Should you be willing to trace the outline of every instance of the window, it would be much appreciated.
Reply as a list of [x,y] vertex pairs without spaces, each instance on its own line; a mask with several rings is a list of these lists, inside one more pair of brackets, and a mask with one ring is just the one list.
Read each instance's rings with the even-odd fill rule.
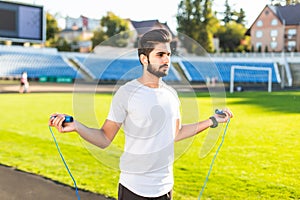
[[297,32],[296,33],[296,29],[289,29],[287,34],[287,38],[289,39],[293,39],[291,38],[295,37]]
[[256,45],[256,49],[261,50],[262,46],[262,43],[261,42],[257,42]]
[[274,50],[277,46],[277,42],[276,41],[272,41],[270,44],[271,49]]
[[291,51],[295,49],[296,47],[296,41],[288,41],[288,46],[287,47],[288,51]]
[[257,25],[256,23],[257,27],[262,27],[263,25],[263,24],[262,20],[257,21]]
[[278,30],[271,30],[270,35],[272,37],[277,37],[278,35]]
[[274,26],[278,25],[278,20],[277,19],[273,19],[271,22],[271,25]]
[[261,31],[256,31],[256,36],[257,38],[261,38],[263,36],[263,32]]
[[296,29],[289,29],[288,32],[289,35],[296,35]]

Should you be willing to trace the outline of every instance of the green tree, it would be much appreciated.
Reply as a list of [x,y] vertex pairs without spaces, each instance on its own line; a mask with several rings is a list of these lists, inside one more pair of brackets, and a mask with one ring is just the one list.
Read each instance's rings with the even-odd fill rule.
[[[205,27],[206,32],[202,35],[200,35],[199,42],[201,42],[206,47],[207,51],[212,52],[213,52],[214,49],[213,44],[213,38],[216,32],[217,32],[217,28],[219,27],[219,21],[214,14],[212,10],[212,1],[210,0],[205,0],[204,4],[203,15],[204,18],[203,23]],[[201,37],[204,35],[206,37]]]
[[225,52],[234,52],[241,51],[241,49],[245,49],[240,46],[242,41],[245,37],[244,32],[245,34],[246,28],[241,24],[239,24],[234,21],[231,21],[223,26],[222,25],[216,34],[220,41],[220,48]]
[[224,7],[225,5],[224,17],[222,21],[226,24],[230,22],[231,20],[232,22],[232,15],[233,11],[232,13],[231,8],[229,4],[228,0],[225,0],[225,4]]
[[212,5],[212,0],[181,0],[178,7],[177,17],[176,15],[178,25],[177,30],[178,32],[183,34],[179,38],[186,49],[190,53],[195,53],[199,54],[199,53],[203,52],[199,47],[199,46],[192,42],[186,37],[183,36],[186,35],[194,40],[200,44],[206,51],[211,52],[213,51],[212,41],[215,29],[213,28],[218,22],[211,9]]
[[54,16],[47,12],[46,15],[46,40],[51,40],[55,39],[56,34],[60,31],[58,27],[58,25],[57,21]]
[[100,30],[95,30],[93,34],[94,34],[93,38],[91,39],[93,46],[94,47],[98,45],[109,38],[106,34],[102,29],[98,29]]
[[56,20],[55,16],[54,16],[47,12],[46,15],[46,41],[45,46],[57,48],[59,52],[60,51],[69,51],[71,50],[71,46],[64,38],[60,37],[58,37],[58,34],[60,30],[58,26],[57,20]]
[[60,37],[59,37],[55,39],[55,45],[58,51],[69,51],[73,50],[71,48],[71,44],[68,43],[65,39],[66,38]]
[[127,46],[128,42],[128,38],[130,37],[129,32],[129,22],[117,16],[112,12],[108,12],[107,15],[101,18],[100,24],[102,28],[94,32],[94,36],[92,39],[93,45],[94,47],[101,43],[103,44],[101,45],[106,45],[118,47],[123,47]]
[[241,7],[239,12],[234,12],[234,14],[237,18],[235,21],[240,24],[245,24],[245,19],[246,17],[245,12]]
[[285,5],[290,5],[299,4],[300,2],[300,0],[271,0],[271,5],[280,5],[284,6]]
[[241,7],[239,11],[238,11],[233,10],[232,12],[231,6],[229,4],[228,0],[226,0],[224,5],[225,7],[225,11],[223,13],[224,16],[222,20],[224,23],[225,24],[229,23],[230,21],[234,21],[241,24],[245,24],[245,19],[246,17],[245,12]]

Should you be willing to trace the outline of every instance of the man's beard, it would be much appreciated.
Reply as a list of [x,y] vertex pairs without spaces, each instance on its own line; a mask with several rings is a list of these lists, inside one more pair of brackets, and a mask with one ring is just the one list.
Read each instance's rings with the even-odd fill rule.
[[159,78],[163,77],[167,75],[168,75],[168,70],[164,71],[160,71],[161,68],[168,66],[168,65],[165,64],[158,67],[160,68],[156,69],[155,69],[152,64],[149,63],[147,67],[147,71],[152,74]]

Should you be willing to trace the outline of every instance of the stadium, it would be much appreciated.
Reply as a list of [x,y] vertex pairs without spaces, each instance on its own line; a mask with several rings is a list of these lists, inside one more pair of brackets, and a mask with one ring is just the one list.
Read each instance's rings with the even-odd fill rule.
[[[221,53],[209,54],[205,52],[200,55],[188,54],[179,42],[175,53],[172,58],[169,74],[162,79],[178,92],[185,116],[182,121],[188,123],[209,117],[214,108],[227,106],[231,108],[235,115],[228,128],[224,144],[217,158],[203,194],[203,199],[300,199],[299,165],[300,161],[298,120],[300,120],[300,53],[294,52],[248,53]],[[0,149],[0,166],[10,171],[0,171],[3,176],[0,194],[4,200],[17,198],[22,199],[76,199],[74,184],[61,161],[48,128],[48,118],[54,112],[68,113],[92,126],[97,127],[105,120],[112,97],[117,89],[126,82],[142,75],[142,69],[135,48],[118,48],[100,44],[91,53],[61,52],[55,48],[0,45],[0,92],[2,117],[0,119]],[[116,137],[113,148],[103,151],[88,145],[77,134],[55,134],[59,145],[77,183],[80,195],[85,199],[117,199],[118,165],[120,150],[124,141],[123,135]],[[174,200],[184,200],[201,199],[199,193],[211,166],[211,162],[220,143],[225,126],[220,126],[217,134],[207,131],[186,142],[178,144],[178,153],[174,166],[175,175]],[[29,88],[26,94],[20,93],[20,81],[22,72],[28,72]],[[14,38],[23,42],[42,40],[42,34],[26,37]],[[13,190],[20,185],[19,192]],[[201,151],[207,147],[205,154]]]
[[[37,83],[69,83],[80,82],[83,84],[89,84],[97,82],[104,84],[114,84],[119,81],[127,81],[139,76],[142,70],[136,70],[135,74],[129,72],[140,65],[137,56],[133,55],[124,56],[117,59],[114,58],[114,53],[109,53],[120,51],[117,49],[113,51],[113,47],[99,47],[101,54],[89,54],[70,52],[59,52],[55,49],[47,48],[43,49],[39,49],[28,47],[23,47],[5,46],[0,46],[1,56],[1,68],[1,79],[14,81],[19,80],[23,71],[28,72],[28,78],[33,86]],[[281,53],[272,53],[260,55],[247,53],[249,54],[235,54],[209,55],[210,59],[207,57],[201,58],[194,56],[174,57],[170,73],[164,80],[176,85],[179,85],[188,81],[195,89],[200,88],[207,88],[219,81],[225,84],[226,88],[229,88],[230,82],[234,81],[235,86],[238,85],[244,88],[259,90],[268,90],[268,83],[271,83],[273,90],[292,89],[299,87],[298,81],[300,57],[297,53]],[[233,66],[241,66],[235,70],[235,74],[231,71]],[[271,78],[269,79],[267,69],[271,69]],[[124,49],[131,54],[134,49]],[[4,87],[2,92],[8,91]]]

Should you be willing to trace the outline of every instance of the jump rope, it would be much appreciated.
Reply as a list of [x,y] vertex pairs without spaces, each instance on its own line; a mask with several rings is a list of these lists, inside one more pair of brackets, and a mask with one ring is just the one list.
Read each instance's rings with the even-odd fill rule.
[[[51,126],[49,126],[49,129],[51,133],[55,144],[59,154],[63,162],[66,169],[67,169],[68,173],[71,178],[73,182],[76,194],[78,200],[80,200],[80,196],[78,190],[78,189],[75,178],[73,176],[67,164],[61,151],[55,136],[52,130]],[[73,122],[73,117],[69,116],[65,116],[65,121],[63,122]]]
[[[223,133],[221,142],[218,147],[213,158],[211,162],[210,167],[206,176],[205,180],[198,197],[198,200],[200,200],[202,196],[207,183],[211,172],[214,164],[214,162],[224,142],[227,130],[230,120],[230,118],[229,118],[226,124],[226,126]],[[68,173],[71,178],[73,182],[76,194],[78,200],[80,200],[80,196],[78,190],[78,189],[75,178],[73,176],[67,164],[61,151],[55,136],[52,130],[51,126],[49,126],[49,129],[51,133],[55,144],[59,154],[63,162],[66,169],[67,169]],[[73,120],[74,119],[70,116],[66,116],[65,118],[65,122],[72,122]]]
[[225,137],[227,130],[230,120],[230,118],[229,118],[226,124],[226,126],[223,133],[221,142],[218,147],[213,158],[211,162],[210,167],[207,174],[203,185],[198,197],[198,200],[200,200],[202,196],[204,190],[208,181],[210,174],[212,170],[212,168],[214,164],[214,162],[224,142],[225,138]]

